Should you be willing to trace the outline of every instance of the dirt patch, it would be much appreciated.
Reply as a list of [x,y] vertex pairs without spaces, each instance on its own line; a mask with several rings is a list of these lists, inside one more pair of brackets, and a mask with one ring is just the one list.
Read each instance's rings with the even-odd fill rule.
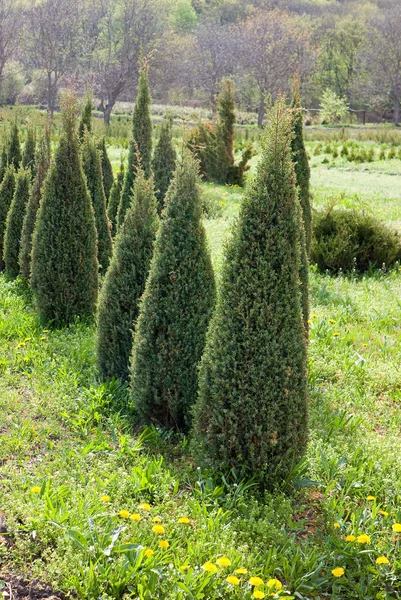
[[0,590],[5,600],[65,600],[66,596],[59,592],[55,592],[51,586],[38,580],[27,581],[23,578],[18,576],[4,575],[0,575]]

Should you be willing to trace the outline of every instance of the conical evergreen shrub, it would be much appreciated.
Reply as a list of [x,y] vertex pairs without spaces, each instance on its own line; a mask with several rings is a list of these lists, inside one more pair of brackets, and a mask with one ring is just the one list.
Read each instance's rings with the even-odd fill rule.
[[104,281],[99,299],[97,341],[97,364],[102,380],[114,377],[128,380],[130,358],[132,347],[132,331],[138,316],[139,302],[144,290],[153,252],[153,248],[158,222],[156,206],[157,204],[153,189],[153,182],[145,179],[143,173],[139,171],[134,186],[134,196],[123,223],[118,232],[112,259]]
[[21,150],[19,136],[19,132],[17,122],[15,121],[12,127],[8,147],[8,164],[13,165],[15,169],[18,169],[21,163]]
[[7,217],[4,238],[4,256],[5,270],[8,277],[15,278],[19,275],[19,264],[18,260],[20,249],[22,227],[30,192],[31,174],[30,170],[21,168],[17,173],[15,183],[15,189],[12,202]]
[[8,166],[8,153],[7,149],[8,141],[4,139],[3,144],[1,151],[0,160],[0,183],[2,182],[6,171]]
[[294,82],[294,86],[292,104],[294,111],[294,135],[291,143],[297,184],[299,188],[299,197],[301,206],[305,231],[305,236],[307,255],[309,256],[310,252],[312,233],[312,219],[310,197],[310,169],[304,141],[303,124],[303,116],[301,103],[299,74],[295,76]]
[[117,219],[117,225],[120,227],[125,217],[126,212],[131,202],[132,197],[133,185],[138,165],[138,157],[146,178],[150,178],[151,172],[152,134],[152,124],[150,112],[151,99],[148,81],[148,69],[145,64],[141,69],[136,100],[134,106],[132,126],[132,138],[129,149],[127,171],[126,169],[123,188],[121,196]]
[[165,118],[160,129],[160,135],[154,153],[152,161],[152,165],[154,177],[155,193],[158,203],[158,212],[160,214],[164,206],[164,199],[173,176],[176,160],[176,152],[173,145],[172,138],[172,118]]
[[235,121],[235,108],[233,82],[227,79],[222,82],[221,88],[218,99],[218,121],[216,131],[216,168],[215,179],[223,184],[227,182],[230,170],[234,164],[234,141],[235,133],[234,129]]
[[98,285],[98,268],[95,217],[81,162],[81,151],[75,123],[76,105],[75,100],[68,95],[63,102],[63,131],[44,185],[33,238],[32,257],[32,274],[31,281],[41,320],[60,326],[71,323],[76,317],[85,317],[94,315],[96,305]]
[[36,139],[35,132],[32,127],[28,128],[27,137],[24,147],[22,155],[22,167],[30,169],[32,179],[35,175],[35,159]]
[[81,142],[83,141],[86,133],[92,133],[92,96],[88,95],[82,110],[81,117],[78,129],[79,138]]
[[123,160],[121,163],[120,170],[117,174],[116,178],[113,183],[110,193],[109,202],[107,208],[107,215],[109,220],[111,224],[111,231],[113,238],[116,234],[117,228],[117,214],[121,196],[124,179],[124,173],[125,173]]
[[31,259],[33,234],[42,193],[42,189],[48,169],[50,165],[50,130],[48,127],[39,139],[35,155],[36,175],[32,187],[22,228],[19,258],[20,274],[27,279],[30,278],[31,270]]
[[166,197],[166,205],[156,240],[153,258],[143,297],[134,337],[131,371],[132,398],[138,420],[142,423],[188,431],[191,424],[191,408],[196,398],[198,382],[198,365],[203,351],[207,327],[215,304],[215,287],[214,276],[201,217],[201,201],[198,180],[198,163],[189,153],[185,153],[182,163],[178,165],[173,180]]
[[292,113],[286,108],[284,99],[280,98],[269,116],[267,129],[263,141],[262,156],[255,176],[248,188],[227,249],[218,302],[209,330],[200,371],[199,397],[194,410],[194,431],[200,460],[216,469],[227,472],[234,469],[240,477],[257,476],[264,487],[273,486],[288,474],[291,465],[301,457],[305,450],[307,439],[307,345],[303,324],[299,273],[300,267],[300,210],[291,155]]
[[105,138],[103,137],[98,147],[101,153],[101,167],[103,179],[103,184],[106,201],[106,205],[108,204],[111,190],[114,180],[113,170],[107,151],[106,147]]
[[0,185],[0,271],[4,270],[4,259],[3,255],[4,239],[4,235],[5,233],[7,216],[13,199],[15,187],[15,170],[12,164],[6,168],[5,174]]
[[83,167],[87,182],[87,186],[91,196],[94,211],[97,234],[98,261],[101,272],[105,273],[109,264],[110,259],[112,252],[112,240],[110,230],[110,223],[107,217],[106,208],[106,201],[103,187],[100,154],[92,136],[86,135],[82,148],[83,162]]

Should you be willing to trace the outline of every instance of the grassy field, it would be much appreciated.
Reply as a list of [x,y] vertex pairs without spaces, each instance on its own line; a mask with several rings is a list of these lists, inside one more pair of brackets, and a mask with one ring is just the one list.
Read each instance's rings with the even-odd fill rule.
[[[215,475],[198,471],[190,456],[187,441],[153,429],[138,435],[132,428],[125,387],[115,382],[98,386],[94,364],[93,325],[79,322],[68,330],[46,331],[37,320],[30,295],[20,282],[8,282],[0,276],[0,589],[18,573],[28,581],[38,579],[81,598],[196,599],[287,597],[306,599],[401,599],[401,532],[401,475],[401,269],[378,271],[368,276],[330,277],[311,268],[310,437],[307,456],[276,492],[260,496],[249,481],[230,486]],[[344,205],[368,206],[385,220],[401,225],[401,161],[391,160],[366,164],[322,164],[323,158],[312,154],[316,143],[310,141],[314,206],[324,205],[333,196]],[[222,264],[224,243],[241,202],[241,189],[203,184],[208,217],[205,221],[216,272]],[[121,148],[112,147],[113,166],[118,167]],[[219,565],[216,572],[201,567],[209,562]],[[252,577],[260,577],[265,584],[254,587]],[[153,531],[155,524],[165,528],[161,536]],[[159,547],[160,536],[169,546]]]

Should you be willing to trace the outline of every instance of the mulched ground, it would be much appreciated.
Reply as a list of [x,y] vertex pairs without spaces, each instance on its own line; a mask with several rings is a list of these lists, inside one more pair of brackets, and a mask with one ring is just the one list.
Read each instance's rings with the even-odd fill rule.
[[2,575],[0,572],[0,588],[4,581],[3,589],[0,589],[0,595],[2,594],[5,600],[65,600],[65,596],[59,592],[56,593],[50,586],[38,580],[27,581],[21,577],[8,575]]

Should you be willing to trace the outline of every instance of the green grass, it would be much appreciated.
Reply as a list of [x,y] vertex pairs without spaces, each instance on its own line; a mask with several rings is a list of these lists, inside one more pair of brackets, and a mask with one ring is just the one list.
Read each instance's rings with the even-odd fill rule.
[[[189,453],[187,440],[159,431],[134,432],[126,402],[126,389],[116,382],[98,385],[94,365],[94,325],[79,322],[67,330],[45,331],[38,321],[30,296],[21,283],[11,283],[0,277],[0,450],[1,478],[0,513],[5,515],[7,531],[0,534],[0,579],[16,573],[50,582],[57,589],[74,592],[81,598],[192,599],[252,598],[249,576],[260,576],[264,582],[277,578],[283,585],[275,597],[289,597],[285,590],[298,599],[392,599],[401,597],[401,536],[392,530],[393,523],[401,523],[401,468],[400,449],[401,395],[401,270],[378,271],[367,276],[329,277],[311,268],[310,439],[307,456],[276,492],[260,496],[250,481],[231,486],[216,474],[199,472]],[[324,204],[333,193],[346,192],[340,201],[346,205],[364,201],[384,219],[397,224],[401,219],[399,176],[315,165],[312,176],[315,204]],[[216,271],[221,269],[224,243],[241,201],[240,189],[204,184],[206,208],[211,212],[205,222]],[[232,564],[208,575],[201,565],[227,556]],[[238,586],[228,583],[225,578],[240,567],[247,569]],[[346,535],[369,535],[370,543],[346,542]],[[154,517],[160,517],[165,533],[157,536],[152,531]],[[140,522],[119,516],[121,509],[140,514]],[[378,556],[388,557],[389,565],[376,565]],[[169,542],[167,550],[158,549],[160,537]],[[342,567],[345,575],[335,578],[331,570]],[[149,512],[138,507],[143,501],[152,505]],[[114,163],[119,162],[119,149],[112,149]],[[178,517],[188,517],[190,524],[178,523]],[[266,597],[274,589],[263,586]],[[110,496],[110,502],[102,502],[102,495]],[[145,548],[155,552],[146,558]]]

